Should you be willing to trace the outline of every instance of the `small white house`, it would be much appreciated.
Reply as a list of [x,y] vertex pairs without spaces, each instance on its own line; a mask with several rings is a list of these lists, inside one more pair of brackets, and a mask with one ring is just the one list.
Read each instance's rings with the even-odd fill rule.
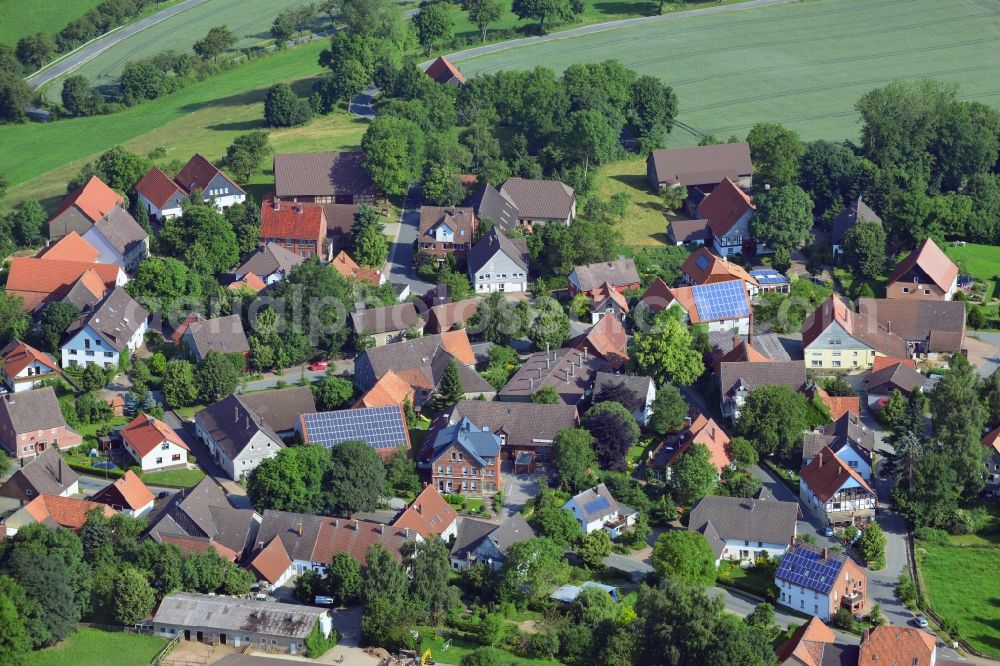
[[581,526],[581,530],[588,535],[600,529],[606,530],[613,541],[623,534],[627,527],[634,526],[638,511],[615,500],[606,486],[602,483],[578,494],[567,501],[563,508],[571,512]]
[[782,556],[795,541],[799,507],[797,503],[777,501],[768,495],[760,498],[739,498],[716,496],[709,496],[702,499],[692,508],[688,528],[705,536],[716,555],[718,564],[725,560],[751,565],[760,557],[778,558]]
[[233,205],[245,202],[246,194],[235,182],[201,155],[195,154],[173,179],[155,166],[140,180],[135,189],[139,203],[145,207],[151,216],[163,220],[182,215],[182,203],[195,191],[201,191],[204,203],[213,203],[219,211],[223,212]]
[[2,359],[2,376],[4,383],[11,392],[29,391],[35,388],[43,381],[58,375],[58,364],[46,354],[23,342],[16,340],[11,340],[0,352],[0,359]]
[[520,293],[528,290],[528,253],[525,239],[509,239],[495,227],[474,245],[468,257],[468,276],[478,294],[500,291],[511,293]]
[[186,467],[189,448],[175,431],[162,421],[141,412],[137,417],[123,428],[121,432],[123,447],[144,471],[155,471],[170,468]]
[[154,506],[155,498],[152,492],[132,470],[128,470],[122,478],[117,479],[91,497],[91,501],[104,504],[119,512],[132,517],[139,517],[149,512]]
[[126,271],[131,273],[138,267],[139,263],[149,255],[149,247],[148,234],[124,208],[114,207],[97,221],[92,227],[83,233],[82,238],[99,252],[98,262],[119,265]]
[[127,348],[130,354],[142,345],[147,326],[148,311],[143,308],[121,287],[117,287],[92,310],[86,311],[67,331],[67,337],[61,348],[61,364],[63,368],[97,364],[105,368],[118,365],[122,354]]

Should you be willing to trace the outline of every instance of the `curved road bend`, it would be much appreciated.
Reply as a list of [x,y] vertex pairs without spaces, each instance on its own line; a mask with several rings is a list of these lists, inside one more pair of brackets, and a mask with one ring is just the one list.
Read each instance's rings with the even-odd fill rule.
[[208,0],[184,0],[184,1],[126,26],[97,38],[60,62],[41,73],[30,76],[27,81],[32,87],[36,89],[47,83],[73,71],[103,52],[147,28],[157,24],[180,13],[203,3]]

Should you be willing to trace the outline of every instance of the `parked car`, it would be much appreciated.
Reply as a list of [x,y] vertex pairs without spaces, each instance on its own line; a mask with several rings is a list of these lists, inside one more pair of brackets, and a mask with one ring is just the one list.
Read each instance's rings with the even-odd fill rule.
[[928,622],[926,618],[922,616],[917,616],[915,619],[915,624],[919,627],[925,629],[928,627]]
[[833,527],[829,526],[823,528],[821,533],[825,537],[833,537],[834,535],[834,531]]
[[328,361],[324,359],[313,362],[308,366],[308,370],[313,371],[324,371],[328,369]]

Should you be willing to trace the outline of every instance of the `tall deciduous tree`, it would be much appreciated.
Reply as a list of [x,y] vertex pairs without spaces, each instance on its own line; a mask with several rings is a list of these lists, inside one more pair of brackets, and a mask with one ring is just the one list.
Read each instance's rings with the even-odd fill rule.
[[218,56],[235,45],[238,40],[237,36],[227,25],[211,27],[205,37],[195,42],[192,47],[194,53],[206,60],[210,59],[217,60]]
[[880,276],[885,267],[886,259],[886,234],[882,225],[876,222],[858,222],[844,234],[843,247],[845,264],[853,268],[856,275],[867,280],[873,280]]
[[601,468],[621,471],[625,469],[625,457],[628,451],[635,443],[639,433],[638,425],[633,415],[618,402],[603,402],[592,407],[586,414],[584,425],[595,439],[595,451]]
[[712,585],[715,581],[717,571],[715,554],[704,536],[699,532],[683,530],[662,533],[655,543],[651,557],[651,565],[661,577],[670,578],[704,588]]
[[553,298],[546,296],[537,299],[535,305],[534,320],[528,328],[528,337],[538,349],[559,349],[570,336],[570,321],[562,306]]
[[663,435],[680,430],[683,426],[688,410],[687,404],[678,388],[672,384],[664,384],[657,390],[656,395],[651,407],[652,413],[647,424],[648,429],[657,434]]
[[736,427],[737,434],[752,441],[761,456],[779,455],[784,457],[793,456],[795,447],[801,442],[802,435],[808,426],[806,397],[785,385],[764,385],[752,390],[741,408]]
[[362,441],[347,441],[334,446],[330,451],[331,466],[325,486],[330,494],[334,510],[350,515],[360,511],[371,511],[376,507],[385,489],[385,468],[379,455],[372,447]]
[[468,16],[469,21],[479,29],[481,38],[481,42],[485,43],[488,26],[501,18],[503,10],[503,6],[499,0],[464,0],[462,5]]
[[565,583],[570,577],[570,568],[564,557],[564,549],[549,538],[539,537],[514,544],[507,552],[502,570],[503,578],[500,591],[501,598],[507,600],[540,598],[545,597],[557,586]]
[[752,232],[759,242],[776,249],[783,249],[791,252],[797,249],[809,236],[813,223],[812,210],[813,204],[807,193],[796,185],[787,185],[774,188],[756,197],[757,211],[751,221]]
[[761,186],[770,184],[771,188],[792,185],[798,181],[799,161],[804,149],[797,133],[777,123],[758,123],[750,131],[747,137],[754,166],[755,183]]
[[419,181],[422,171],[424,155],[424,134],[416,124],[412,121],[390,116],[378,116],[369,126],[362,139],[362,145],[365,155],[365,168],[378,188],[390,195],[402,196],[406,194],[409,185]]
[[545,20],[560,21],[570,20],[575,13],[573,3],[568,0],[513,0],[512,9],[515,15],[522,20],[533,19],[538,19],[538,34],[545,34]]
[[24,655],[31,650],[31,638],[25,625],[13,600],[0,592],[0,626],[4,626],[4,631],[0,633],[0,663],[11,664],[22,664]]
[[718,484],[718,471],[713,463],[711,453],[704,444],[696,443],[687,450],[676,465],[672,479],[679,503],[684,506],[690,507],[703,497],[712,494]]
[[3,291],[0,295],[0,345],[4,345],[14,338],[23,338],[27,332],[31,322],[29,318],[23,309],[23,299],[18,295]]
[[354,257],[359,264],[372,268],[381,268],[388,257],[389,247],[386,235],[379,229],[373,226],[365,227],[359,235],[354,238]]
[[195,379],[195,366],[186,360],[176,359],[168,362],[163,379],[163,392],[167,405],[173,408],[188,406],[194,403],[198,395],[198,389]]
[[654,76],[647,75],[638,77],[633,83],[630,91],[631,99],[626,116],[630,125],[637,135],[639,153],[662,147],[666,135],[671,131],[678,106],[677,98],[672,88],[663,84],[660,79]]
[[25,114],[33,99],[33,92],[30,86],[16,73],[5,71],[0,71],[0,120],[7,122],[21,122],[26,118]]
[[399,564],[388,550],[378,543],[371,545],[368,551],[362,573],[361,596],[367,606],[377,599],[385,600],[395,608],[400,608],[405,601],[409,586],[406,570]]
[[[219,273],[233,267],[239,259],[239,245],[233,228],[214,205],[190,204],[185,207],[181,216],[167,220],[160,236],[160,242],[163,249],[172,256],[179,259],[183,258],[190,268],[200,272]],[[199,260],[192,260],[196,255]]]
[[254,469],[247,482],[247,493],[255,505],[260,508],[306,513],[320,514],[330,509],[330,499],[325,490],[324,485],[331,458],[330,453],[325,447],[317,445],[282,448],[274,458],[266,459]]
[[236,136],[227,148],[224,160],[226,167],[243,183],[248,182],[252,176],[260,171],[263,162],[273,151],[266,132],[262,130],[254,130],[247,133]]
[[665,384],[669,382],[681,386],[690,385],[699,378],[705,369],[701,353],[693,347],[693,340],[690,331],[679,319],[679,308],[668,308],[655,315],[649,332],[637,331],[633,337],[631,355],[646,374],[656,379],[657,384]]
[[300,99],[286,83],[277,83],[269,89],[264,106],[264,117],[269,126],[276,127],[291,127],[301,125],[309,121],[312,113],[308,100]]
[[418,542],[410,542],[403,547],[402,552],[410,558],[410,591],[412,596],[427,613],[426,618],[432,622],[439,622],[451,606],[457,602],[457,590],[448,586],[451,570],[448,546],[439,539]]
[[208,352],[198,365],[195,375],[199,393],[199,398],[208,403],[216,402],[234,393],[239,383],[245,363],[242,353],[220,353],[213,350]]
[[580,428],[568,428],[559,432],[553,443],[553,462],[560,487],[573,493],[579,492],[583,488],[590,485],[593,473],[597,468],[597,461],[594,449],[595,440],[587,430]]
[[61,94],[61,100],[64,107],[70,114],[77,117],[95,115],[103,102],[103,98],[97,90],[92,89],[89,81],[86,77],[79,75],[74,75],[64,79]]
[[569,116],[564,135],[565,152],[570,159],[582,164],[584,181],[586,181],[590,163],[600,164],[611,160],[620,148],[619,144],[620,128],[616,128],[609,120],[607,116],[595,109],[586,109],[572,112]]
[[344,606],[356,603],[361,596],[362,584],[362,575],[361,566],[356,559],[346,552],[342,551],[335,554],[328,568],[324,582],[326,593],[334,599],[338,605]]
[[151,613],[156,601],[154,592],[147,579],[141,572],[130,566],[125,566],[119,573],[114,586],[114,617],[116,621],[125,626],[133,626]]
[[418,41],[428,56],[435,46],[449,39],[453,34],[454,25],[447,4],[439,1],[423,4],[412,20],[417,34]]

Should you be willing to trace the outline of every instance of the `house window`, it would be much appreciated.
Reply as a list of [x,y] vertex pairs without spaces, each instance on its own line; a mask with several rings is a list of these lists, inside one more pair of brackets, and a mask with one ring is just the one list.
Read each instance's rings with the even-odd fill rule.
[[94,356],[94,351],[90,350],[86,350],[88,351],[85,351],[85,356],[92,357]]
[[822,362],[818,360],[812,360],[810,364],[814,367],[820,367],[822,366]]
[[931,291],[930,289],[925,289],[924,292],[925,295],[930,295]]
[[161,448],[162,450],[166,450],[169,449],[169,442],[166,442],[166,441],[161,444]]
[[87,349],[89,349],[91,345],[91,341],[89,339],[85,339],[84,342],[86,350]]
[[832,362],[832,366],[835,367],[841,367],[841,362],[838,360],[836,360]]
[[155,464],[158,464],[156,465],[162,464],[163,460],[163,458],[162,457],[158,457],[157,459],[156,457]]
[[907,294],[911,291],[910,290],[908,287],[903,287],[902,289],[902,293]]
[[113,357],[113,352],[104,352],[104,356],[107,358],[109,358]]

